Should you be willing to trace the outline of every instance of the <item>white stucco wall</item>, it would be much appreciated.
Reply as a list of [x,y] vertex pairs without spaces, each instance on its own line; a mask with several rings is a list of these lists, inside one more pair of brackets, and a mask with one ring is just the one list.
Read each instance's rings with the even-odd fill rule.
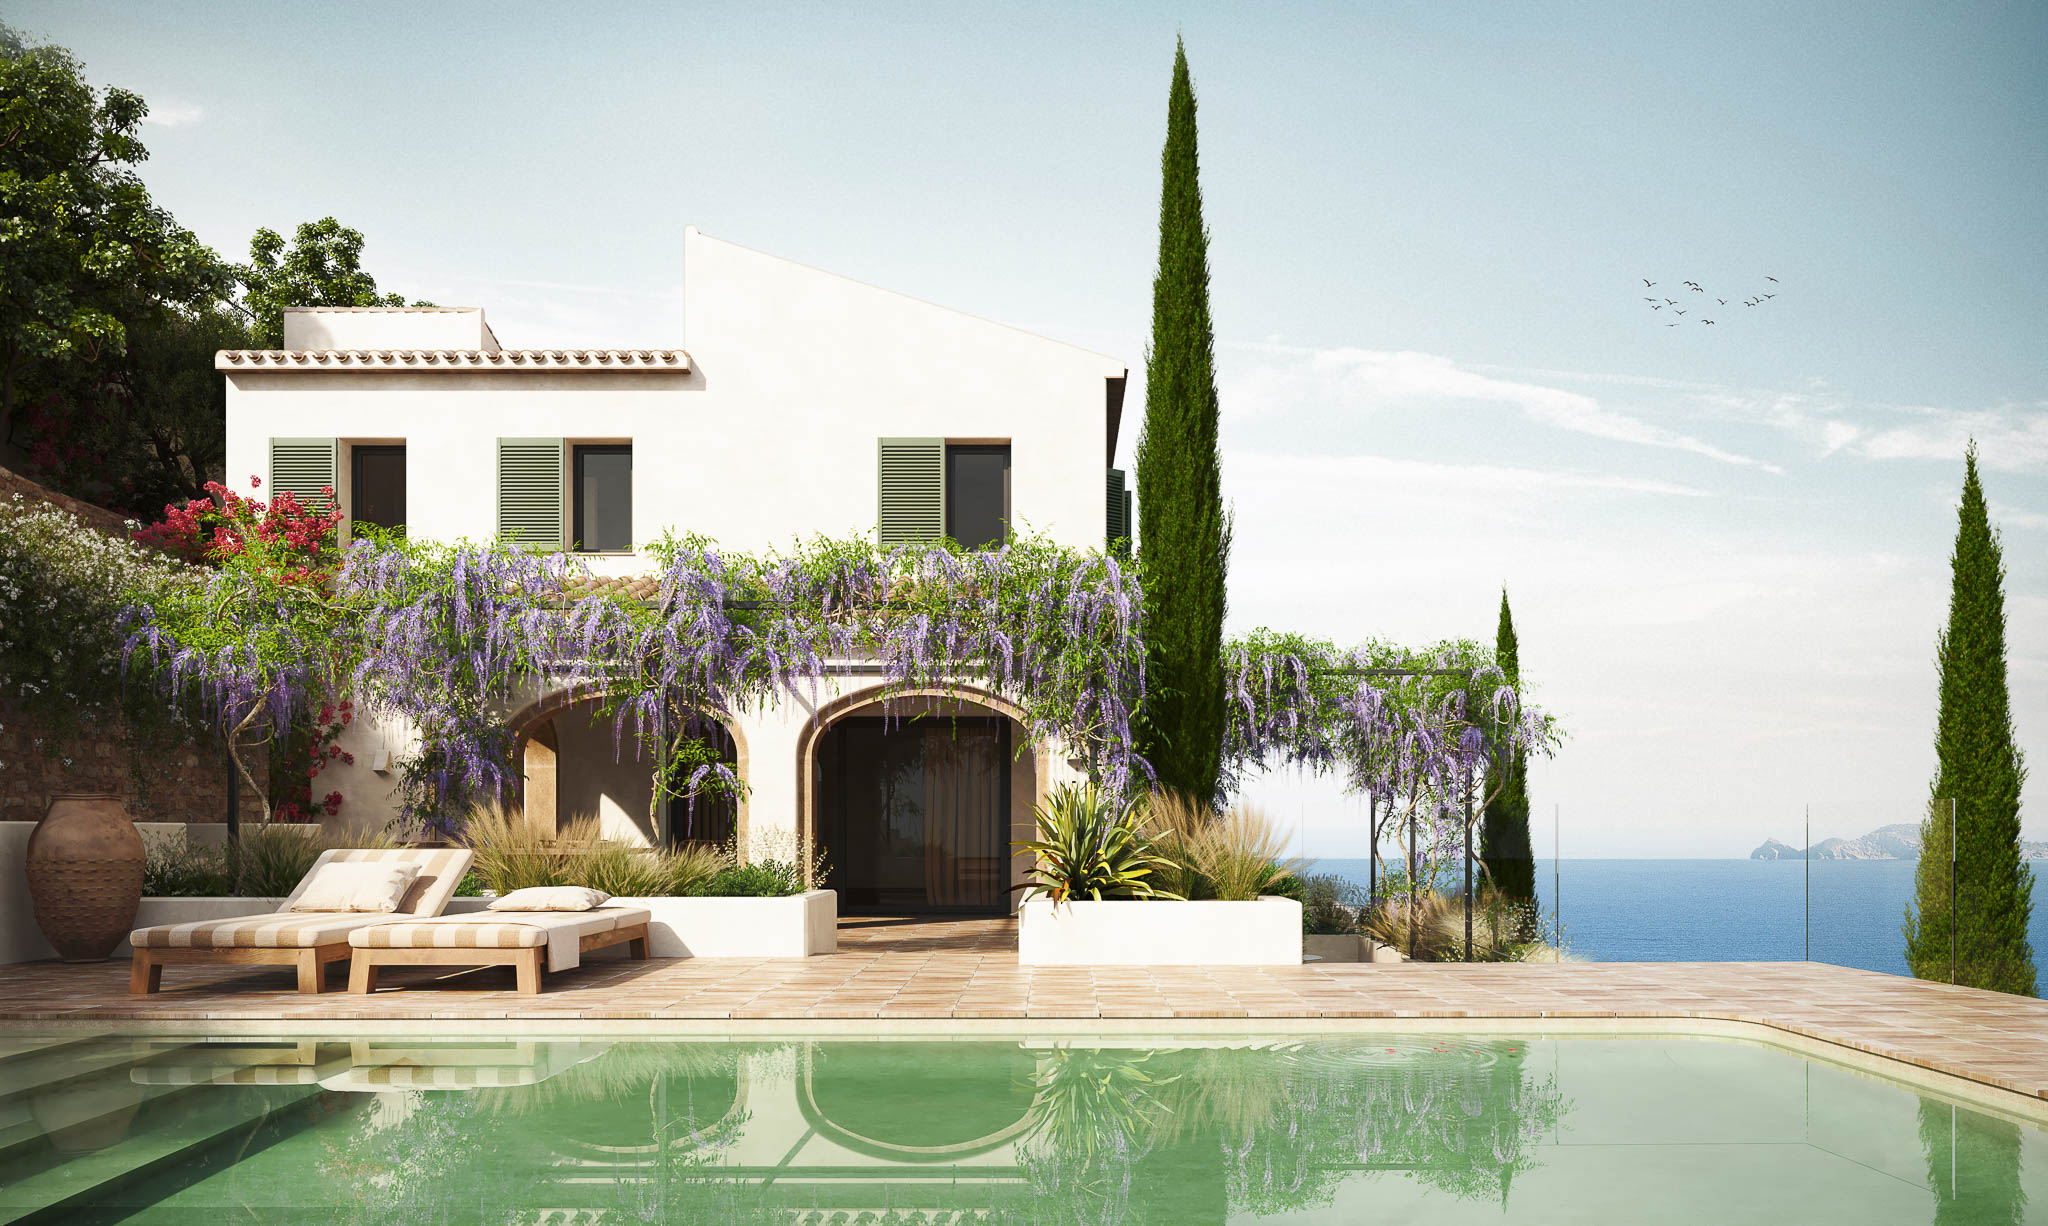
[[282,324],[284,349],[293,350],[367,350],[400,348],[442,350],[471,349],[497,350],[498,344],[487,325],[481,307],[296,307],[284,309]]
[[[558,436],[574,442],[631,442],[634,449],[634,537],[641,548],[667,531],[703,533],[729,548],[760,552],[810,537],[872,535],[877,515],[877,439],[932,436],[959,442],[1006,442],[1012,447],[1012,513],[1019,525],[1077,549],[1104,544],[1111,382],[1125,377],[1125,362],[718,240],[689,228],[682,238],[686,291],[676,339],[690,354],[689,370],[543,367],[343,369],[309,363],[283,368],[227,364],[227,473],[235,489],[267,471],[271,438],[338,437],[344,513],[350,445],[404,442],[408,450],[408,530],[418,538],[486,540],[496,532],[496,439]],[[649,779],[630,734],[617,761],[610,726],[562,718],[557,813],[597,813],[607,834],[634,842],[648,839]],[[288,348],[389,349],[498,348],[480,310],[291,311],[286,318]],[[796,829],[802,804],[798,748],[814,724],[811,703],[789,701],[743,715],[732,729],[746,747],[750,791],[743,819],[752,832]],[[409,728],[380,728],[368,711],[341,741],[356,763],[329,767],[319,785],[345,794],[339,825],[376,828],[393,817],[395,773],[377,767],[410,748]],[[1040,785],[1069,772],[1057,747],[1040,747],[1024,773]],[[831,703],[874,683],[856,675],[823,683],[818,703]],[[600,574],[645,573],[645,556],[593,557]]]
[[[876,447],[880,437],[940,437],[958,441],[1007,441],[1012,447],[1012,510],[1019,524],[1069,546],[1101,547],[1107,530],[1104,493],[1110,379],[1125,376],[1124,362],[701,235],[692,228],[684,236],[688,374],[665,370],[236,368],[227,370],[227,474],[234,489],[267,472],[270,438],[341,438],[344,487],[349,443],[404,443],[408,449],[408,519],[415,535],[486,540],[496,531],[496,439],[535,437],[633,444],[635,545],[657,540],[665,528],[705,534],[729,548],[758,551],[817,535],[871,534],[877,517]],[[446,348],[466,328],[471,349],[487,334],[480,311],[293,312],[294,342],[332,341],[339,347]],[[631,573],[645,564],[616,556],[595,563],[605,573]]]

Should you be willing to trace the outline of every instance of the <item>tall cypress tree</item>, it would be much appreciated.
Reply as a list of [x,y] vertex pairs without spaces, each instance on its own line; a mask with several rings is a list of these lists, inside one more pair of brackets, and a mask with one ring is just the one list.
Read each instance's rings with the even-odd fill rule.
[[[2033,875],[2019,857],[2020,793],[2026,772],[2012,730],[2007,675],[2002,548],[1989,522],[1973,441],[1966,454],[1966,472],[1952,561],[1952,591],[1948,623],[1938,641],[1939,707],[1936,744],[1937,768],[1916,877],[1917,915],[1909,908],[1904,927],[1907,961],[1916,978],[1947,980],[1952,966],[1958,983],[2024,995],[2036,993],[2036,973],[2027,936]],[[1949,804],[1954,804],[1952,867]]]
[[[1499,778],[1489,781],[1491,794],[1484,811],[1480,855],[1495,889],[1506,898],[1529,901],[1536,899],[1532,841],[1529,825],[1530,806],[1527,788],[1527,752],[1519,747],[1504,755],[1496,767]],[[1496,661],[1508,685],[1519,688],[1518,642],[1506,591],[1502,590],[1496,642]]]
[[1142,749],[1161,785],[1206,801],[1217,795],[1225,717],[1222,641],[1230,525],[1222,500],[1207,247],[1198,176],[1196,106],[1183,45],[1177,44],[1163,154],[1158,267],[1154,285],[1153,331],[1146,357],[1146,411],[1135,459],[1148,657],[1147,693],[1141,726]]

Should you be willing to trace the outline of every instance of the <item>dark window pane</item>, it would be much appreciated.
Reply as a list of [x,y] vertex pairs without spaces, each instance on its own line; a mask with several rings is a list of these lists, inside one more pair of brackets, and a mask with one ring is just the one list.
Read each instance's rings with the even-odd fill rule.
[[406,448],[402,445],[352,446],[352,474],[351,507],[353,521],[393,530],[401,529],[406,521]]
[[623,552],[632,550],[632,450],[629,444],[576,447],[574,464],[575,508],[573,532],[577,550],[589,552]]
[[990,548],[1001,544],[1006,537],[1010,515],[1009,500],[1010,447],[1006,445],[961,445],[947,447],[946,532],[953,540],[968,548]]

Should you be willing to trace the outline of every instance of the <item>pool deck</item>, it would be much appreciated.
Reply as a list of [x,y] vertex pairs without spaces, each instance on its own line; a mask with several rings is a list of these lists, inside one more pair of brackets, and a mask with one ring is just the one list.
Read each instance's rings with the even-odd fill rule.
[[1709,1022],[1753,1025],[2048,1101],[2048,1002],[1815,963],[1308,964],[1297,967],[1021,967],[1015,961],[1015,925],[1002,919],[924,923],[842,920],[840,952],[802,960],[686,959],[635,962],[595,959],[549,980],[540,996],[518,995],[508,969],[393,968],[379,993],[299,995],[289,968],[167,968],[159,995],[130,996],[126,960],[77,966],[48,962],[0,965],[0,1025],[122,1028],[135,1022],[203,1031],[215,1025],[485,1022],[492,1029],[575,1022],[738,1031],[773,1026],[928,1029],[939,1021],[964,1034],[1001,1022],[1100,1023],[1104,1029],[1172,1029],[1219,1020],[1342,1029],[1357,1021],[1511,1020]]

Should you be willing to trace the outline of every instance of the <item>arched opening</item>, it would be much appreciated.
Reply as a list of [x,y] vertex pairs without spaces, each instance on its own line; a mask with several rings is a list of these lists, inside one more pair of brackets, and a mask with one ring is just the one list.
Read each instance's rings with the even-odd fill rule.
[[828,1140],[862,1154],[894,1162],[947,1163],[985,1153],[1018,1138],[1030,1126],[1038,1059],[1026,1048],[977,1045],[971,1050],[943,1042],[822,1042],[810,1046],[804,1072],[800,1107],[807,1122]]
[[[599,715],[603,697],[585,686],[551,693],[515,713],[510,722],[517,732],[516,752],[523,774],[519,803],[530,829],[551,836],[572,820],[595,816],[605,837],[654,846],[695,842],[721,846],[746,833],[746,796],[700,794],[693,802],[674,798],[658,809],[654,806],[653,763],[629,727],[618,734],[611,719]],[[707,720],[700,734],[720,760],[744,782],[749,764],[744,738],[720,720]]]
[[841,914],[1005,914],[1014,907],[1013,840],[1029,836],[1043,772],[1012,707],[991,695],[965,688],[894,696],[885,705],[870,694],[852,696],[828,707],[799,747],[803,822],[830,865],[825,887],[838,891]]

